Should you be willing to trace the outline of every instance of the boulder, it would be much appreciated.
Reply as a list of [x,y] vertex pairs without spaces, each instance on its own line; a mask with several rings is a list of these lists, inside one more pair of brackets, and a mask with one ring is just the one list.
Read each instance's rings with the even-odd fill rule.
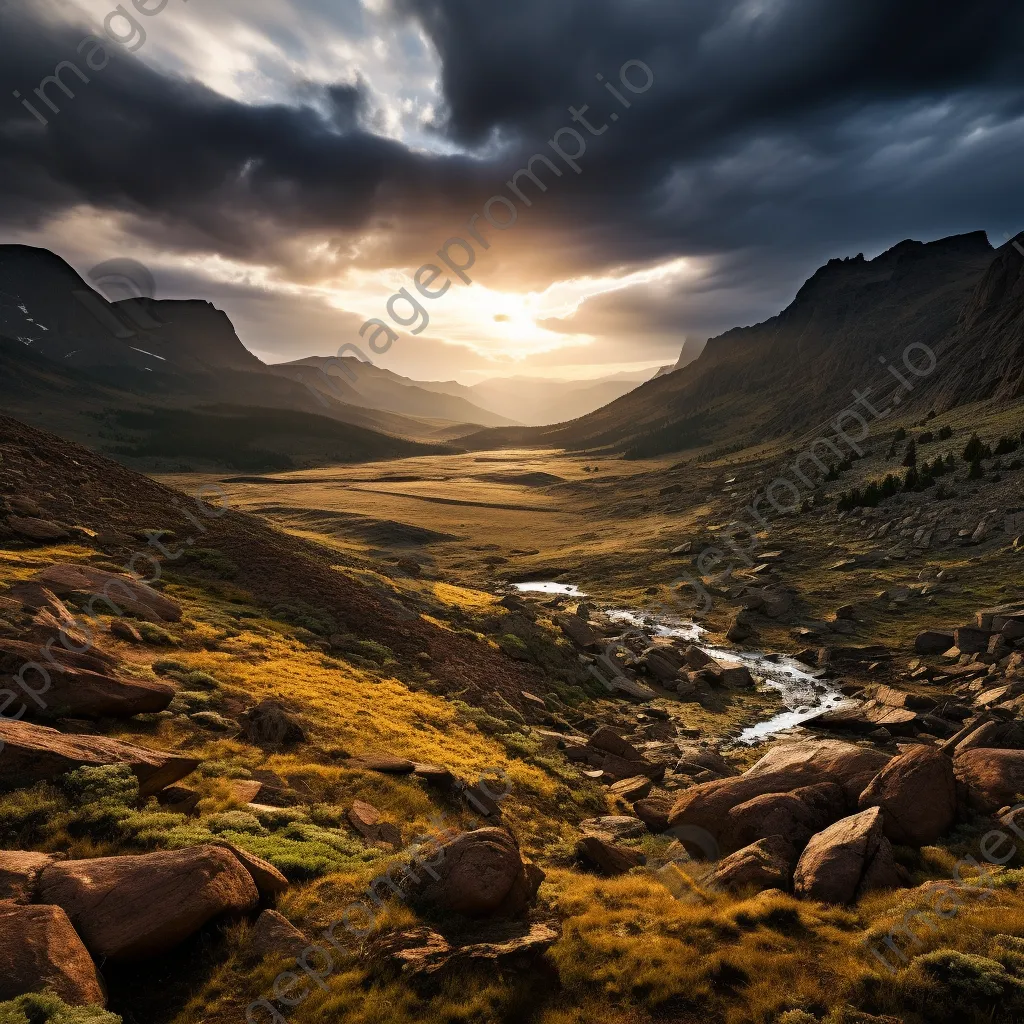
[[143,798],[153,795],[191,773],[200,761],[103,737],[62,734],[54,729],[0,717],[0,790],[26,787],[40,781],[49,781],[80,767],[125,763],[131,766],[140,783],[140,794]]
[[1006,806],[1014,804],[1018,794],[1024,794],[1024,750],[995,749],[977,747],[957,755],[954,760],[954,770],[963,800],[971,809],[986,814],[991,814]]
[[364,952],[365,958],[372,964],[397,970],[402,976],[421,979],[441,979],[458,976],[459,972],[474,968],[518,973],[529,972],[536,980],[537,960],[558,940],[561,925],[556,921],[540,922],[489,922],[486,929],[461,934],[462,942],[455,945],[447,938],[431,928],[422,926],[402,931],[385,933],[371,940]]
[[881,685],[870,689],[871,697],[876,703],[890,707],[902,708],[917,711],[933,711],[937,705],[936,699],[928,695],[910,693],[885,685]]
[[151,587],[127,575],[109,572],[84,564],[55,564],[38,573],[36,579],[59,597],[76,596],[95,598],[95,608],[102,613],[129,614],[154,622],[179,622],[183,613],[180,604]]
[[579,859],[604,875],[611,876],[623,874],[634,868],[646,864],[646,858],[642,853],[612,844],[595,836],[587,836],[577,841],[576,854]]
[[614,754],[608,754],[598,763],[607,780],[620,781],[640,775],[644,776],[653,780],[659,780],[663,778],[667,767],[666,763],[652,762],[642,758],[638,760],[626,759]]
[[955,639],[952,632],[933,630],[926,630],[918,634],[915,643],[915,652],[920,655],[941,655],[955,645]]
[[957,810],[956,785],[952,760],[935,748],[920,746],[891,760],[861,794],[858,805],[862,810],[878,806],[883,813],[883,832],[892,843],[921,847],[934,842],[953,826]]
[[285,876],[275,867],[266,860],[227,841],[216,840],[209,845],[222,847],[230,851],[247,871],[256,887],[261,899],[270,899],[287,890],[289,883]]
[[754,686],[754,680],[748,668],[742,665],[730,663],[723,663],[720,668],[722,683],[729,688],[738,689],[746,689]]
[[409,872],[403,880],[402,886],[411,897],[444,911],[471,917],[494,916],[515,916],[521,913],[534,898],[544,875],[536,866],[524,862],[512,835],[500,828],[488,827],[471,832],[464,832],[437,844],[437,849],[424,856],[415,873]]
[[969,626],[959,628],[954,631],[954,645],[963,653],[979,653],[986,652],[991,635],[991,631]]
[[866,892],[880,888],[895,888],[903,883],[894,859],[891,845],[883,832],[883,817],[880,808],[873,807],[837,822],[812,838],[799,859],[794,875],[794,890],[797,895],[831,904],[852,904]]
[[806,785],[828,780],[820,776],[831,776],[838,780],[851,800],[856,800],[860,793],[877,773],[892,757],[871,747],[864,747],[838,740],[808,740],[773,748],[754,764],[744,775],[754,778],[782,771],[798,776],[801,784]]
[[43,901],[61,907],[67,914],[93,956],[121,960],[132,960],[161,955],[194,934],[211,919],[226,914],[238,915],[251,912],[259,903],[259,892],[249,872],[228,847],[207,845],[182,850],[164,851],[138,856],[124,856],[57,863],[46,867],[40,876],[39,893]]
[[167,709],[177,692],[173,686],[161,682],[119,678],[83,669],[49,666],[40,681],[42,686],[48,677],[49,683],[41,697],[45,704],[42,714],[64,717],[98,717],[127,718],[139,714],[156,713]]
[[555,622],[563,633],[574,645],[583,649],[595,649],[599,644],[599,636],[589,625],[585,620],[577,615],[568,614],[555,617]]
[[614,755],[625,760],[639,761],[643,760],[643,756],[636,747],[609,727],[603,725],[591,735],[588,741],[589,746],[605,753]]
[[643,776],[635,776],[613,783],[609,789],[609,794],[631,802],[643,799],[649,795],[653,784],[651,780]]
[[16,851],[0,851],[0,902],[7,901],[26,904],[34,902],[39,873],[56,858],[47,854]]
[[800,742],[773,748],[741,776],[702,783],[682,793],[673,807],[669,821],[670,827],[688,826],[702,829],[721,841],[727,839],[733,826],[729,813],[730,809],[767,794],[782,794],[823,782],[832,782],[842,787],[848,808],[854,807],[863,789],[890,759],[889,755],[836,740]]
[[639,660],[639,664],[645,668],[647,672],[661,682],[666,683],[677,681],[679,674],[685,663],[683,657],[673,648],[669,646],[657,646],[647,650]]
[[356,799],[348,812],[348,819],[353,828],[368,842],[384,847],[389,847],[396,850],[402,847],[402,835],[396,826],[384,820],[380,812],[372,804]]
[[691,645],[686,650],[683,656],[686,663],[692,670],[699,670],[716,666],[715,659],[697,646]]
[[94,963],[63,909],[55,906],[22,906],[0,902],[0,1002],[28,993],[52,991],[71,1006],[106,1005],[105,993]]
[[798,788],[788,793],[765,794],[731,808],[716,837],[722,852],[728,853],[739,850],[760,840],[777,835],[785,836],[797,852],[803,849],[810,837],[846,815],[846,799],[842,788],[834,781]]
[[709,889],[723,889],[733,892],[775,890],[790,891],[792,877],[797,858],[797,854],[791,842],[783,836],[771,836],[737,851],[719,862],[714,869],[703,881],[703,887]]
[[279,912],[267,909],[262,912],[249,933],[245,944],[246,952],[250,957],[263,958],[281,956],[292,958],[300,955],[310,945],[307,936],[293,925]]
[[665,832],[669,826],[669,819],[673,804],[672,797],[654,796],[635,801],[633,805],[633,810],[636,815],[652,833],[659,834]]
[[808,727],[869,734],[879,729],[887,729],[891,735],[908,736],[917,734],[917,713],[911,710],[872,702],[860,704],[851,704],[821,713],[805,721],[804,725]]
[[32,517],[12,516],[7,519],[7,526],[18,536],[41,543],[57,541],[67,539],[70,535],[67,530],[57,524],[47,520]]
[[[88,642],[74,644],[80,649],[81,653],[72,652],[57,644],[51,645],[50,649],[54,662],[60,665],[101,673],[107,673],[115,666],[116,660],[108,654],[95,647],[89,647]],[[40,662],[41,653],[39,644],[34,644],[20,640],[0,639],[0,671],[7,673],[18,673],[24,666]],[[41,677],[37,683],[32,680],[33,672],[26,672],[27,683],[34,687],[45,685],[45,678]],[[47,640],[57,638],[59,626],[49,632]]]
[[[306,740],[305,728],[278,701],[267,699],[240,715],[239,720],[243,737],[255,745],[274,747],[295,744]],[[412,771],[411,763],[408,771]]]
[[170,812],[186,815],[192,815],[202,798],[200,793],[187,787],[171,786],[156,794],[157,799],[161,807]]
[[640,819],[624,815],[612,815],[582,821],[579,825],[580,831],[587,835],[591,835],[612,841],[619,840],[641,838],[647,834],[647,830],[644,824]]

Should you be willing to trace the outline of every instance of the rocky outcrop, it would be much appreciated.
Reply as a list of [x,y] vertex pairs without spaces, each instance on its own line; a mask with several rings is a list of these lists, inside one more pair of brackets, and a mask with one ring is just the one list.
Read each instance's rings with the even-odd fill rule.
[[1003,807],[1015,803],[1018,794],[1024,793],[1024,750],[1009,750],[985,748],[973,748],[955,756],[954,770],[962,799],[968,807],[981,813],[991,814]]
[[854,815],[843,819],[812,838],[800,858],[794,874],[794,890],[797,895],[831,904],[852,904],[866,892],[880,888],[895,888],[903,883],[895,862],[891,845],[883,833],[883,815],[877,806]]
[[813,786],[800,787],[788,793],[765,794],[731,808],[717,837],[721,851],[728,853],[739,850],[766,838],[778,835],[785,836],[797,851],[801,850],[812,836],[846,815],[846,804],[843,789],[836,783],[820,783]]
[[140,714],[161,712],[169,706],[176,692],[173,686],[159,682],[124,679],[81,669],[51,666],[46,668],[49,684],[42,698],[45,702],[44,714],[77,717],[102,717],[125,718]]
[[0,851],[0,902],[29,903],[34,902],[39,875],[44,868],[56,859],[52,856],[46,854],[16,851]]
[[889,762],[861,794],[859,805],[862,810],[877,806],[882,810],[884,834],[891,842],[920,847],[934,842],[953,825],[957,811],[956,788],[953,764],[950,758],[935,748],[922,746],[907,752]]
[[41,543],[51,543],[61,540],[67,539],[70,535],[66,529],[59,525],[50,521],[33,517],[26,517],[11,515],[7,520],[7,526],[19,537]]
[[75,596],[86,600],[95,599],[95,609],[101,613],[128,614],[154,622],[179,622],[182,614],[181,606],[174,600],[130,576],[106,571],[89,565],[79,564],[54,564],[37,574],[37,580],[59,597]]
[[233,853],[225,847],[206,845],[189,849],[52,864],[44,869],[39,880],[39,898],[64,910],[92,955],[123,961],[160,955],[185,940],[210,920],[224,914],[244,914],[256,909],[260,896],[251,875]]
[[789,891],[797,854],[792,843],[784,836],[777,835],[768,837],[741,849],[720,861],[712,873],[703,880],[703,887],[710,889],[724,889],[736,893],[774,889]]
[[871,747],[863,747],[837,740],[809,740],[777,747],[768,752],[747,771],[746,776],[757,777],[783,771],[800,777],[803,784],[808,785],[828,780],[824,775],[838,780],[850,798],[855,800],[870,781],[892,757]]
[[141,797],[150,796],[188,775],[199,765],[200,761],[103,737],[68,735],[53,729],[0,717],[0,790],[28,786],[40,781],[48,781],[80,767],[123,763],[130,765],[139,780]]
[[501,828],[489,827],[470,832],[462,833],[441,843],[438,849],[422,853],[423,869],[406,875],[402,885],[413,899],[446,911],[469,917],[498,916],[515,916],[521,913],[533,899],[544,876],[540,869],[524,861],[512,836]]
[[430,927],[419,927],[399,932],[392,932],[375,939],[369,944],[364,954],[367,961],[378,966],[396,969],[404,976],[420,978],[436,978],[452,976],[460,970],[472,967],[518,971],[535,970],[537,961],[559,938],[561,925],[556,921],[528,923],[509,922],[490,924],[485,930],[461,936],[462,941],[456,944]]
[[63,909],[55,906],[21,906],[0,902],[0,1002],[27,993],[52,991],[71,1006],[106,1005],[105,993],[94,963]]
[[804,787],[829,782],[841,787],[848,808],[854,808],[862,790],[890,759],[889,755],[838,741],[826,740],[802,742],[778,747],[770,751],[741,776],[702,783],[684,792],[675,803],[669,819],[670,827],[686,826],[699,828],[711,834],[718,842],[727,841],[734,826],[728,814],[734,808],[769,794],[786,794]]

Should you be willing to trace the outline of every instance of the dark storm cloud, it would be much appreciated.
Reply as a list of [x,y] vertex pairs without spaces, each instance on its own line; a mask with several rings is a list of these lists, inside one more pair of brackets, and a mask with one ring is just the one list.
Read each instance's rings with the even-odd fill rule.
[[[373,260],[418,265],[563,124],[570,105],[590,104],[597,125],[616,105],[595,78],[597,71],[614,81],[624,60],[642,59],[656,72],[655,86],[599,138],[591,138],[582,176],[565,174],[524,218],[502,261],[535,237],[537,271],[585,272],[678,255],[710,258],[732,272],[734,285],[760,281],[760,294],[781,295],[826,256],[892,241],[1024,221],[1018,182],[1024,144],[1016,121],[1024,112],[1024,6],[1015,0],[611,0],[394,0],[394,18],[420,21],[443,60],[440,132],[463,146],[488,146],[489,158],[417,152],[366,128],[366,96],[358,85],[327,88],[308,106],[242,104],[117,52],[87,86],[64,76],[78,94],[44,130],[9,96],[14,88],[27,92],[75,51],[85,29],[51,27],[9,14],[0,42],[0,217],[7,224],[36,224],[79,203],[130,214],[161,244],[287,265],[287,242],[297,231],[314,230],[338,242],[370,225],[388,240]],[[649,318],[658,332],[678,315],[681,331],[730,325],[739,309],[722,290],[660,303]],[[632,300],[610,298],[603,308],[629,314]]]

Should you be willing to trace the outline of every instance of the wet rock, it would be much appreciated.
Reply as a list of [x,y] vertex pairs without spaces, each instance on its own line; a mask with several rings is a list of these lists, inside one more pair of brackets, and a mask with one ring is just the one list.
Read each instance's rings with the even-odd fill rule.
[[29,786],[40,781],[47,781],[80,767],[113,764],[129,764],[139,780],[141,797],[151,796],[188,775],[199,765],[200,761],[103,737],[68,735],[53,729],[0,717],[0,790]]
[[106,996],[94,963],[64,911],[57,906],[21,906],[0,902],[0,1002],[27,993],[52,991],[71,1006],[106,1006]]
[[843,819],[812,838],[800,858],[794,874],[794,890],[797,895],[829,904],[851,904],[867,892],[881,888],[896,888],[902,884],[902,877],[897,868],[890,843],[884,836],[882,812],[878,807],[871,808]]
[[865,809],[877,806],[883,811],[883,833],[893,843],[920,847],[934,842],[953,826],[957,810],[956,787],[952,760],[935,748],[921,746],[900,755],[889,762],[861,794],[858,807]]
[[229,848],[209,845],[188,849],[129,856],[65,862],[48,866],[40,875],[39,898],[64,910],[92,955],[124,961],[161,955],[188,938],[214,917],[224,914],[244,914],[256,909],[260,895],[249,873]]

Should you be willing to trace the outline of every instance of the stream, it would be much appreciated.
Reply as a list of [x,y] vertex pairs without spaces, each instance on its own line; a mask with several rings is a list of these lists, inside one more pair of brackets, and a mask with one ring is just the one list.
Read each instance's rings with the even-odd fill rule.
[[[694,621],[682,619],[674,620],[628,609],[602,609],[612,622],[641,630],[653,636],[682,640],[695,645],[717,660],[732,662],[746,666],[759,682],[779,692],[787,709],[743,730],[735,742],[755,746],[824,712],[841,706],[847,700],[833,685],[792,658],[729,647],[716,646],[701,642],[705,630]],[[583,599],[588,596],[573,585],[550,582],[512,584],[512,589],[522,593],[539,593]]]

